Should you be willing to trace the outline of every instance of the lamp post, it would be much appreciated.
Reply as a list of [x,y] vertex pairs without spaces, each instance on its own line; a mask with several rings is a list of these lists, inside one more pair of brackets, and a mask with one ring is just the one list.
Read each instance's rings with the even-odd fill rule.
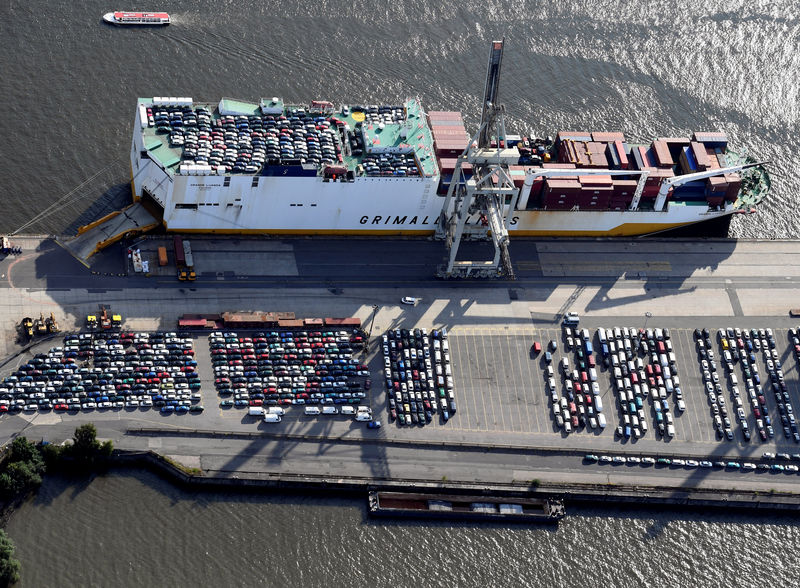
[[379,305],[372,305],[372,315],[368,334],[367,339],[365,346],[365,350],[368,354],[369,349],[369,345],[371,340],[372,331],[374,323],[375,317],[379,308]]

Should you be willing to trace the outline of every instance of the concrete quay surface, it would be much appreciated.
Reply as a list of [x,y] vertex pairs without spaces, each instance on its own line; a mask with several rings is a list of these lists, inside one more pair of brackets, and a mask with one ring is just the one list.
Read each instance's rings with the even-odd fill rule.
[[[690,336],[694,327],[774,328],[794,405],[800,409],[800,376],[787,339],[787,329],[799,323],[787,315],[800,298],[800,242],[643,240],[621,241],[513,241],[511,251],[519,279],[512,282],[440,281],[431,277],[445,250],[441,243],[418,240],[309,239],[230,239],[191,237],[199,280],[183,284],[163,270],[149,277],[132,274],[121,246],[98,255],[89,271],[48,237],[14,237],[24,253],[0,260],[0,358],[10,358],[0,371],[3,376],[23,361],[17,328],[21,317],[55,313],[64,330],[80,330],[86,315],[104,303],[124,316],[126,330],[174,330],[180,314],[248,310],[294,311],[297,316],[357,316],[368,326],[376,305],[373,336],[392,328],[449,327],[459,410],[449,423],[405,428],[388,423],[381,357],[374,346],[367,360],[374,375],[370,403],[385,427],[375,432],[340,417],[328,420],[290,415],[276,429],[233,410],[219,409],[203,335],[196,339],[206,411],[202,415],[164,416],[155,411],[128,410],[73,414],[39,413],[0,416],[0,443],[19,433],[56,442],[70,437],[76,425],[90,420],[121,449],[156,451],[212,475],[306,474],[475,483],[529,484],[531,480],[554,483],[627,484],[797,492],[800,476],[759,471],[748,473],[721,470],[584,465],[583,453],[759,460],[763,451],[797,453],[800,448],[779,434],[769,442],[715,439]],[[543,366],[526,355],[532,341],[558,337],[558,320],[567,310],[581,313],[581,326],[669,327],[676,330],[679,372],[687,399],[687,413],[676,419],[677,437],[668,443],[649,434],[635,442],[621,443],[612,433],[618,418],[607,372],[600,373],[610,426],[602,433],[584,431],[566,436],[555,428],[544,388]],[[179,434],[128,434],[134,428],[171,429]],[[138,243],[142,251],[154,251],[160,243],[158,236]],[[404,294],[423,298],[416,308],[399,304]],[[233,437],[204,435],[208,430],[241,434]],[[486,252],[486,244],[469,244],[477,252]]]

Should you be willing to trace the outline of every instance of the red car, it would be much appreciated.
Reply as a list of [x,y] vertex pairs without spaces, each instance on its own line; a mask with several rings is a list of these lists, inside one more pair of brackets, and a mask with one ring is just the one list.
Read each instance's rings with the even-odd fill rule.
[[262,406],[263,404],[263,400],[259,399],[253,399],[249,401],[249,405],[252,406]]

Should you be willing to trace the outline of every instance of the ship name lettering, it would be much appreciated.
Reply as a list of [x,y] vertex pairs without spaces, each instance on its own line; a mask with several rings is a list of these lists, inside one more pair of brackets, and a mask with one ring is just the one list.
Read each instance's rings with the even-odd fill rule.
[[417,215],[410,218],[406,215],[401,217],[389,215],[388,216],[376,215],[372,217],[365,215],[359,218],[359,221],[361,225],[370,224],[377,225],[382,223],[386,225],[392,224],[397,225],[418,225],[416,224],[426,225],[430,224],[429,216],[425,216],[421,221]]

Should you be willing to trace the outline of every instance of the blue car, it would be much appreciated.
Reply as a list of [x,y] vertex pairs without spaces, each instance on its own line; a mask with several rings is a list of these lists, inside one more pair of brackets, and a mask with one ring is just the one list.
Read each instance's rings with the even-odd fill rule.
[[184,414],[189,412],[189,407],[182,405],[175,407],[174,411],[178,414]]
[[172,413],[175,409],[175,407],[170,405],[166,405],[166,406],[161,407],[160,412],[163,413]]
[[372,420],[367,423],[367,428],[372,429],[377,429],[381,427],[381,421],[377,420]]

